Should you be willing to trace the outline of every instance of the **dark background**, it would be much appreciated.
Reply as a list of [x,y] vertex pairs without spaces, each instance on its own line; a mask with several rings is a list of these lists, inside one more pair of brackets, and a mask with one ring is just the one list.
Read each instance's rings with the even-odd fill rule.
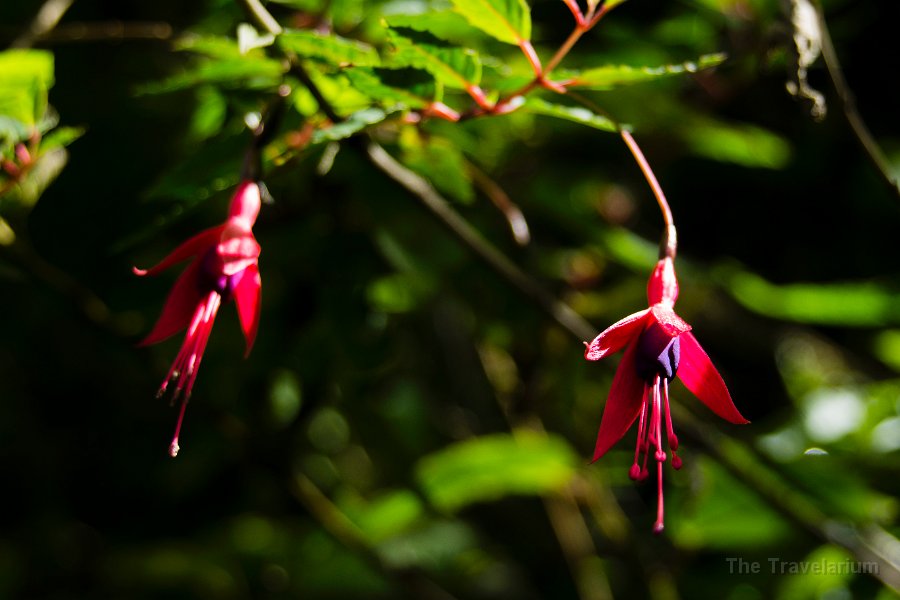
[[[583,362],[581,345],[469,252],[409,196],[347,145],[324,177],[315,173],[321,150],[313,148],[267,181],[276,203],[264,207],[255,231],[262,248],[263,310],[258,344],[246,361],[233,307],[223,306],[189,407],[178,459],[165,455],[176,412],[153,396],[180,342],[135,347],[156,318],[174,275],[138,280],[129,268],[152,264],[185,238],[222,220],[228,189],[200,202],[172,196],[166,178],[181,167],[187,187],[210,183],[194,165],[236,170],[248,139],[240,130],[240,106],[260,104],[266,93],[231,88],[224,132],[200,142],[187,135],[197,108],[196,90],[141,96],[135,90],[191,64],[168,40],[37,41],[56,56],[56,83],[49,96],[64,125],[84,126],[87,133],[69,148],[69,163],[32,209],[8,209],[18,242],[0,252],[0,296],[4,312],[0,359],[0,467],[7,482],[0,535],[0,596],[30,598],[441,597],[441,588],[459,598],[630,597],[806,598],[893,597],[876,577],[772,575],[767,560],[868,560],[820,536],[827,524],[896,534],[900,344],[896,239],[900,200],[866,158],[847,124],[820,58],[809,81],[826,95],[829,115],[820,123],[785,92],[787,27],[775,2],[630,2],[610,13],[564,64],[573,68],[609,63],[662,64],[721,49],[731,58],[714,72],[669,79],[591,96],[613,115],[629,123],[669,197],[679,230],[680,311],[722,372],[739,409],[754,423],[743,428],[717,421],[680,387],[674,393],[703,431],[720,432],[741,445],[710,447],[687,427],[683,471],[666,470],[668,533],[654,538],[655,489],[626,480],[632,433],[606,459],[587,465],[615,362]],[[649,189],[619,137],[557,121],[509,118],[453,125],[434,123],[432,132],[478,141],[468,155],[519,203],[533,232],[529,247],[516,247],[501,216],[484,196],[454,206],[491,242],[600,329],[641,307],[661,223]],[[539,422],[573,452],[577,486],[551,495],[511,494],[442,511],[420,474],[421,458],[456,444]],[[859,111],[892,160],[900,149],[895,2],[824,2],[834,42]],[[166,22],[174,30],[230,35],[244,16],[227,2],[77,2],[59,23]],[[790,155],[768,167],[766,150],[743,160],[724,150],[699,151],[689,132],[702,123],[752,125],[780,138]],[[571,29],[571,17],[560,2],[532,2],[537,51],[547,57]],[[15,38],[40,5],[21,1],[0,6],[0,42]],[[766,492],[746,472],[773,479],[820,512],[811,528],[787,499]],[[335,23],[340,34],[367,39],[382,3],[365,3],[363,24]],[[835,438],[814,424],[821,414],[856,423]],[[729,556],[763,564],[759,575],[729,573]],[[516,59],[509,48],[487,44],[485,52]],[[296,14],[287,6],[272,9],[285,24]],[[589,550],[578,550],[579,527],[588,533]],[[573,531],[553,529],[567,519],[580,523]]]

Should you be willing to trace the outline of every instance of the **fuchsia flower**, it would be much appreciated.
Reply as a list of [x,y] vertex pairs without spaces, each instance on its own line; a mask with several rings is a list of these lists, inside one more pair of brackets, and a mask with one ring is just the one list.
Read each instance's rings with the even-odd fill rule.
[[258,266],[260,248],[251,231],[260,210],[261,199],[259,186],[253,181],[244,181],[238,187],[230,204],[228,218],[225,223],[202,232],[183,243],[157,265],[147,270],[133,268],[136,275],[154,275],[189,258],[194,258],[176,281],[167,299],[162,313],[152,330],[140,345],[148,345],[158,343],[187,328],[183,344],[159,390],[158,397],[165,393],[170,383],[176,382],[172,403],[181,398],[181,405],[174,436],[169,448],[170,455],[174,457],[179,452],[178,438],[186,407],[218,309],[222,303],[234,298],[246,345],[245,356],[249,354],[256,336],[260,313],[261,281]]
[[663,448],[663,414],[665,418],[666,439],[672,454],[672,466],[678,470],[683,463],[677,455],[678,440],[674,432],[670,413],[668,384],[677,375],[689,390],[718,416],[735,424],[749,423],[737,410],[721,377],[708,356],[690,331],[691,327],[673,311],[678,294],[678,286],[672,258],[666,257],[659,260],[648,284],[649,308],[624,318],[611,326],[586,345],[585,359],[595,361],[625,348],[624,356],[616,372],[600,425],[593,460],[599,459],[620,439],[639,417],[638,430],[634,461],[629,473],[632,480],[644,480],[649,474],[647,463],[651,450],[657,463],[658,507],[654,532],[659,533],[663,528],[663,499],[662,468],[667,456]]

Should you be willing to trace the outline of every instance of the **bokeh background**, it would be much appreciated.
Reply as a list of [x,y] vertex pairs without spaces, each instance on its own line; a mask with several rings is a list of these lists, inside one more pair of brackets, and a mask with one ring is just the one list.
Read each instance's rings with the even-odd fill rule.
[[[0,205],[7,226],[0,249],[0,468],[6,481],[0,532],[0,596],[12,598],[731,598],[894,598],[899,585],[900,277],[897,255],[900,196],[878,173],[849,128],[821,58],[810,69],[810,83],[826,96],[828,115],[820,122],[784,89],[791,72],[791,27],[776,0],[626,1],[580,42],[563,67],[674,64],[716,51],[730,58],[715,69],[589,95],[634,132],[670,199],[679,231],[680,311],[722,372],[748,427],[718,421],[679,384],[672,388],[685,468],[666,472],[667,530],[654,537],[655,486],[628,481],[633,434],[595,465],[588,462],[617,359],[586,363],[581,344],[464,246],[411,196],[377,170],[350,144],[336,146],[311,145],[265,179],[275,203],[264,207],[255,231],[262,248],[263,309],[259,338],[247,360],[232,306],[221,310],[194,392],[176,460],[165,452],[177,412],[153,396],[181,342],[135,347],[158,315],[175,273],[151,280],[132,276],[131,265],[151,265],[187,236],[221,221],[249,137],[242,115],[263,107],[272,90],[243,81],[167,87],[158,83],[197,70],[197,56],[173,50],[173,40],[186,32],[232,37],[245,16],[233,1],[74,1],[55,29],[30,43],[55,57],[55,82],[48,97],[63,126],[83,128],[58,176],[41,193],[12,190]],[[463,217],[534,279],[600,329],[645,305],[645,287],[661,229],[661,218],[641,173],[618,136],[551,119],[516,114],[460,124],[429,122],[412,142],[388,123],[373,131],[393,154],[432,179]],[[893,166],[900,161],[898,6],[888,1],[823,0],[823,10],[855,104]],[[382,45],[381,16],[424,3],[294,0],[269,6],[282,23],[305,26],[327,17],[339,34]],[[548,57],[572,28],[563,2],[532,0],[536,48]],[[479,181],[496,182],[522,210],[531,229],[532,243],[520,248]],[[0,43],[17,40],[42,4],[28,0],[0,4]],[[440,154],[421,150],[429,135],[458,150],[483,178]],[[511,48],[474,38],[480,51],[527,69]],[[839,573],[791,573],[791,564],[844,565]],[[301,130],[301,114],[285,119],[283,135]],[[874,564],[878,574],[847,573]]]

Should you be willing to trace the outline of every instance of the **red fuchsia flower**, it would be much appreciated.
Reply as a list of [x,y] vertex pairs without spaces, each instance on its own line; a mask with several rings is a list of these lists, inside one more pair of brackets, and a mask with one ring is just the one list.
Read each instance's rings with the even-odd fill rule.
[[615,374],[599,429],[593,460],[598,460],[621,438],[637,419],[638,431],[634,460],[628,475],[634,480],[643,480],[649,476],[647,464],[651,451],[657,463],[658,504],[654,533],[660,533],[663,528],[663,495],[662,468],[667,456],[663,446],[663,416],[667,444],[672,453],[672,465],[677,471],[683,464],[676,454],[678,443],[671,420],[669,400],[669,382],[677,375],[689,390],[718,416],[735,424],[749,423],[735,407],[724,382],[708,356],[691,333],[691,327],[673,311],[678,294],[678,286],[672,257],[660,258],[648,284],[649,308],[626,317],[611,326],[586,345],[585,359],[595,361],[625,348],[624,356]]
[[175,457],[179,451],[178,438],[186,407],[217,312],[222,303],[234,298],[246,345],[245,357],[251,351],[257,332],[260,313],[261,281],[258,266],[260,247],[252,232],[261,204],[260,188],[256,182],[244,181],[238,187],[230,204],[228,217],[225,223],[202,232],[183,243],[157,265],[147,270],[133,268],[136,275],[154,275],[189,258],[194,258],[176,281],[167,299],[162,313],[151,332],[139,345],[143,346],[158,343],[187,328],[183,344],[159,390],[158,397],[164,394],[171,383],[176,383],[172,403],[180,399],[181,405],[174,436],[169,448],[170,456]]

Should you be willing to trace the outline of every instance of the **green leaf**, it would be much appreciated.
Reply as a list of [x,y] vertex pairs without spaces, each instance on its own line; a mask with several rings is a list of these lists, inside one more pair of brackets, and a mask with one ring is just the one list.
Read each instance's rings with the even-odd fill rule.
[[311,143],[314,144],[330,141],[336,141],[347,138],[369,126],[383,121],[387,115],[385,111],[375,108],[368,108],[354,113],[343,121],[325,129],[317,130],[312,137]]
[[532,113],[559,118],[588,126],[597,129],[610,132],[618,132],[618,128],[615,122],[604,116],[596,114],[585,108],[560,105],[551,103],[536,97],[529,97],[524,103],[522,109]]
[[85,133],[85,129],[80,127],[61,127],[53,130],[41,140],[40,147],[41,154],[43,153],[70,145]]
[[391,56],[392,64],[398,66],[410,66],[427,70],[440,82],[449,87],[466,89],[479,84],[481,77],[481,62],[475,50],[461,48],[450,45],[427,33],[406,28],[388,29],[389,40],[394,47],[394,52]]
[[433,76],[424,71],[412,68],[403,69],[347,69],[344,74],[356,89],[374,100],[396,105],[402,108],[423,108],[430,103],[435,94],[435,88]]
[[199,142],[216,135],[222,128],[225,122],[227,110],[227,104],[223,95],[210,85],[198,88],[196,95],[197,99],[197,105],[192,115],[187,133],[187,137],[192,141]]
[[458,41],[480,35],[477,31],[473,30],[469,22],[458,13],[448,10],[434,10],[417,14],[397,14],[385,16],[385,20],[391,28],[405,27],[421,31],[426,31],[441,39]]
[[561,490],[573,477],[578,459],[568,444],[561,438],[523,431],[515,435],[503,434],[484,436],[458,443],[421,459],[416,468],[417,478],[431,503],[440,510],[452,512],[474,502],[496,500],[511,494],[548,494]]
[[787,165],[791,157],[791,147],[784,138],[768,130],[750,124],[731,124],[712,121],[699,120],[682,129],[681,134],[692,151],[697,154],[713,160],[738,164],[746,167],[780,169]]
[[530,9],[525,0],[451,0],[457,12],[461,14],[474,26],[495,38],[501,41],[517,45],[521,42],[530,40],[531,34],[531,26]]
[[671,64],[653,67],[635,67],[624,65],[611,65],[594,68],[578,73],[561,73],[559,78],[572,79],[570,85],[596,90],[610,90],[621,86],[650,81],[665,77],[687,73],[694,73],[700,70],[710,68],[720,64],[726,59],[726,55],[720,53],[700,56],[696,61],[690,61],[678,64]]
[[281,61],[248,55],[235,58],[202,60],[185,71],[162,81],[145,84],[137,89],[136,94],[154,94],[167,93],[206,84],[213,84],[225,87],[269,88],[278,84],[286,68]]
[[[785,539],[790,533],[790,529],[781,516],[761,501],[758,495],[716,463],[703,456],[692,457],[695,483],[686,494],[683,489],[674,488],[672,496],[666,498],[670,511],[679,517],[666,521],[667,531],[676,545],[688,549],[712,548],[719,549],[732,549],[765,546]],[[753,519],[743,518],[747,515],[755,515]]]
[[403,162],[412,169],[430,180],[438,190],[464,203],[471,203],[475,196],[470,176],[466,167],[466,160],[460,147],[444,138],[432,136],[424,141],[415,128],[409,127],[404,130],[400,140],[403,151]]
[[775,285],[748,271],[726,269],[717,276],[723,281],[723,287],[741,304],[754,312],[778,319],[803,323],[849,327],[876,326],[900,322],[900,308],[896,301],[896,294],[870,282],[852,283],[804,284]]
[[406,313],[418,308],[432,293],[435,287],[429,278],[423,277],[421,273],[394,273],[377,279],[370,284],[366,290],[367,299],[374,308],[386,313]]
[[424,514],[424,510],[420,500],[411,490],[396,490],[384,493],[374,500],[368,502],[361,498],[352,495],[341,500],[340,507],[348,518],[361,530],[370,543],[377,544],[410,530],[412,526],[421,520]]
[[320,59],[336,66],[354,65],[359,66],[378,66],[381,62],[377,52],[372,46],[358,41],[345,38],[332,34],[328,35],[306,30],[286,30],[278,39],[279,45],[284,49],[295,53],[301,56]]
[[801,561],[793,561],[786,559],[771,560],[766,566],[771,573],[778,576],[778,593],[775,597],[781,600],[797,600],[849,596],[848,584],[854,577],[856,573],[878,574],[878,563],[870,561],[862,561],[845,549],[834,545],[825,545],[816,549]]
[[19,122],[29,128],[35,125],[47,110],[47,93],[54,82],[54,61],[52,53],[44,51],[19,49],[0,52],[0,115]]

